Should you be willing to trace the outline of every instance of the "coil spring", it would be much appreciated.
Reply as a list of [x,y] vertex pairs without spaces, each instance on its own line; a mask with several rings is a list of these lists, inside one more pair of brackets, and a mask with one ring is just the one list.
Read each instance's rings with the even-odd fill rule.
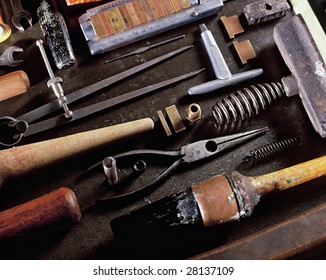
[[270,143],[258,148],[251,150],[245,157],[244,156],[243,163],[251,162],[255,164],[259,163],[276,154],[286,149],[288,149],[299,145],[300,141],[296,138],[289,138],[275,142]]
[[255,113],[256,115],[259,113],[260,109],[264,110],[275,100],[284,96],[285,92],[283,87],[280,82],[275,83],[269,83],[259,84],[255,86],[253,85],[248,88],[244,88],[243,90],[240,90],[219,102],[216,103],[212,108],[213,116],[217,123],[221,125],[241,120],[252,117]]

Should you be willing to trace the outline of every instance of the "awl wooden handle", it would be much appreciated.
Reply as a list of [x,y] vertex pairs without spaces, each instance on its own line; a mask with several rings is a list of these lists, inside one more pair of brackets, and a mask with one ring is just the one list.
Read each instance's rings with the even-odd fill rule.
[[29,79],[27,75],[24,71],[20,70],[18,70],[2,76],[0,76],[0,101],[7,99],[26,92],[30,87],[30,84]]
[[73,191],[68,188],[63,187],[59,189],[33,200],[1,212],[0,213],[0,239],[4,239],[22,235],[38,229],[52,224],[69,223],[76,223],[80,221],[81,217],[81,213],[77,199]]
[[40,169],[81,153],[104,145],[113,142],[151,130],[154,126],[153,121],[149,118],[145,118],[112,126],[80,133],[45,141],[35,143],[0,151],[0,187],[7,180],[13,177],[21,176]]

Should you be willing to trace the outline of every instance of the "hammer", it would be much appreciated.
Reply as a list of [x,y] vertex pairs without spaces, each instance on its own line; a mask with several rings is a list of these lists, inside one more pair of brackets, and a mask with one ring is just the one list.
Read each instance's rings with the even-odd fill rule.
[[[315,41],[310,32],[302,17],[299,15],[291,18],[290,20],[277,24],[274,29],[274,39],[285,62],[292,74],[286,77],[281,80],[287,96],[299,94],[306,111],[316,131],[324,138],[326,138],[326,66],[320,51],[316,46]],[[319,39],[324,43],[326,39],[325,33],[321,31]]]

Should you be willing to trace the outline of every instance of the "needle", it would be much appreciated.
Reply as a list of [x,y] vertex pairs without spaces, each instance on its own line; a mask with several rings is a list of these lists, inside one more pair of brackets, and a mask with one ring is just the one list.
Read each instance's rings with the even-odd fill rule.
[[176,40],[181,39],[185,37],[185,35],[181,35],[170,39],[153,44],[148,46],[142,47],[131,52],[117,57],[113,58],[109,60],[105,61],[105,63],[109,63],[117,60],[123,58],[137,54],[140,54],[147,51],[148,50],[157,47],[161,45],[163,45]]

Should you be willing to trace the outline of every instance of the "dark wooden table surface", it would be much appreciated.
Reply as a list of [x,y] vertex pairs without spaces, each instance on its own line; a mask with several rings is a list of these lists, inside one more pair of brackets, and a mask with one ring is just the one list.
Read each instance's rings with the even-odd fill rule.
[[[326,178],[321,178],[293,189],[267,197],[256,208],[252,217],[246,220],[216,228],[206,229],[201,228],[179,229],[172,232],[145,234],[143,238],[130,231],[123,239],[113,235],[109,222],[116,217],[173,193],[184,190],[194,184],[221,173],[236,170],[246,175],[260,175],[306,161],[325,154],[325,142],[314,130],[298,96],[282,99],[260,114],[232,128],[221,128],[214,123],[211,110],[213,104],[244,86],[265,82],[279,81],[281,77],[289,73],[273,40],[272,34],[275,23],[291,18],[291,12],[282,18],[245,29],[244,33],[235,38],[240,41],[249,39],[258,55],[243,67],[232,49],[232,41],[228,39],[220,20],[220,16],[240,15],[245,5],[254,1],[248,0],[227,2],[220,14],[104,54],[94,56],[90,54],[77,20],[80,15],[86,11],[84,7],[69,9],[63,0],[57,0],[67,23],[77,60],[74,66],[66,70],[56,70],[56,75],[62,78],[65,92],[69,93],[167,52],[193,43],[194,48],[159,65],[116,84],[77,104],[76,108],[109,98],[176,76],[205,67],[205,71],[196,77],[147,96],[57,129],[26,138],[21,144],[29,143],[102,127],[146,117],[152,118],[156,124],[154,130],[131,141],[122,141],[99,150],[72,158],[61,164],[9,182],[1,189],[0,211],[30,200],[63,186],[70,187],[77,195],[83,214],[81,222],[70,228],[49,229],[32,236],[0,242],[0,258],[5,259],[157,259],[174,259],[187,258],[228,243],[290,218],[324,202],[326,198],[325,186]],[[180,168],[158,188],[144,198],[129,205],[96,210],[88,208],[97,199],[111,195],[113,191],[106,187],[104,174],[100,169],[87,173],[86,169],[106,156],[133,149],[146,148],[174,150],[187,143],[216,136],[259,128],[267,125],[270,129],[265,135],[220,156]],[[22,68],[28,75],[32,85],[29,91],[25,94],[0,103],[1,115],[17,116],[52,99],[52,94],[45,84],[49,78],[35,41],[42,36],[36,17],[36,4],[32,1],[22,1],[33,14],[35,25],[23,33],[15,32],[6,43],[0,44],[1,49],[11,43],[24,48],[23,63],[15,69],[0,67],[0,75]],[[202,45],[198,25],[204,22],[215,37],[232,73],[236,73],[259,67],[264,68],[264,74],[253,81],[202,96],[187,96],[187,88],[215,78]],[[156,112],[168,106],[175,104],[183,116],[184,107],[194,102],[202,107],[203,118],[195,127],[169,137],[166,136],[158,120]],[[300,137],[303,145],[280,154],[264,163],[251,167],[240,166],[243,157],[249,150],[285,137]],[[141,54],[105,65],[106,60],[145,45],[146,41],[153,43],[185,33],[185,38]],[[318,250],[319,257],[326,252]]]

